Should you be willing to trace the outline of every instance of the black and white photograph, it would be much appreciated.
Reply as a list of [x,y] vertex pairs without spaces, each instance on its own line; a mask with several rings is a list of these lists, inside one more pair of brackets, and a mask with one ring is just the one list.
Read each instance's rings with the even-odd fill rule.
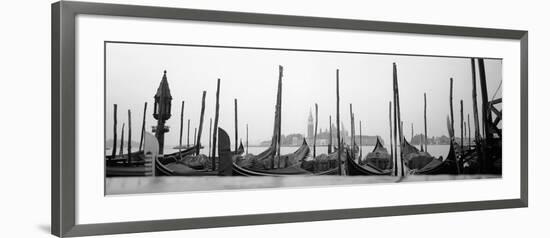
[[331,51],[320,49],[288,49],[211,45],[166,44],[146,42],[125,42],[105,41],[104,46],[105,88],[104,129],[105,195],[293,187],[332,186],[363,184],[444,181],[448,180],[499,179],[502,174],[502,88],[502,59],[438,55],[415,55],[382,53]]

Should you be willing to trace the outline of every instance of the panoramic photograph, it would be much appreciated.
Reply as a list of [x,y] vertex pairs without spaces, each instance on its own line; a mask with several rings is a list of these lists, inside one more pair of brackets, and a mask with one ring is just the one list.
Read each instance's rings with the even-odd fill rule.
[[330,51],[319,49],[271,49],[231,46],[184,45],[130,42],[105,42],[105,123],[104,134],[105,194],[109,195],[293,187],[329,186],[389,183],[444,181],[476,179],[499,179],[502,175],[502,59],[489,58]]

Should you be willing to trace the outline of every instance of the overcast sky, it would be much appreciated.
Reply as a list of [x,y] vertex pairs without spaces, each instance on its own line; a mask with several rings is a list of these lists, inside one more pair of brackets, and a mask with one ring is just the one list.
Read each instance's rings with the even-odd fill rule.
[[[187,119],[191,120],[191,140],[200,118],[202,90],[207,90],[203,145],[208,139],[208,120],[214,117],[215,107],[216,79],[221,78],[219,126],[226,130],[233,140],[234,128],[234,98],[238,98],[239,135],[244,141],[245,125],[249,124],[249,139],[251,144],[270,139],[272,135],[279,65],[284,67],[282,102],[282,134],[299,133],[306,134],[309,111],[318,103],[319,109],[319,128],[328,129],[329,114],[336,120],[336,69],[340,69],[340,115],[346,129],[350,128],[349,104],[352,103],[356,119],[357,133],[360,119],[363,125],[363,135],[380,135],[385,141],[389,141],[388,103],[392,98],[392,62],[397,64],[401,106],[401,116],[404,123],[404,134],[409,139],[412,122],[415,128],[415,134],[423,131],[423,93],[427,92],[428,137],[447,135],[446,117],[449,113],[449,78],[454,78],[454,98],[455,132],[460,137],[460,99],[464,100],[464,117],[472,112],[472,85],[470,60],[465,58],[412,56],[290,51],[180,46],[152,45],[108,43],[106,54],[106,139],[112,138],[113,116],[113,104],[118,104],[119,133],[123,122],[127,124],[127,109],[132,110],[132,140],[139,141],[144,102],[148,102],[146,128],[149,132],[156,123],[152,115],[154,96],[165,69],[173,99],[172,104],[172,117],[166,122],[172,129],[165,136],[165,145],[177,145],[179,135],[179,118],[181,110],[181,101],[185,100],[184,121],[184,144],[186,143]],[[502,89],[496,91],[502,79],[502,60],[485,60],[489,99],[496,93],[496,98],[500,98]],[[481,93],[478,91],[478,103],[481,107]],[[473,134],[473,115],[470,115],[472,130]]]

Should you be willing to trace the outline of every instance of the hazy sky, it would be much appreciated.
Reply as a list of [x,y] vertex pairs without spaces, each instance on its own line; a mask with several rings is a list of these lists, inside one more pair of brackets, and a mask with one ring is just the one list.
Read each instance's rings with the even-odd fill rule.
[[[181,101],[185,100],[184,121],[184,144],[186,143],[187,119],[191,120],[191,140],[200,118],[202,90],[207,90],[205,120],[202,144],[207,143],[209,118],[214,118],[215,106],[216,80],[221,78],[219,126],[226,130],[233,141],[234,129],[234,98],[238,98],[239,135],[244,141],[245,125],[249,124],[249,142],[254,143],[268,139],[272,136],[279,64],[284,67],[282,99],[282,134],[299,133],[306,134],[309,111],[318,103],[319,109],[319,128],[327,129],[330,114],[336,121],[336,69],[340,69],[340,116],[346,130],[350,128],[349,104],[352,103],[356,118],[357,134],[360,119],[363,125],[363,135],[380,135],[385,141],[389,141],[388,103],[392,98],[392,62],[397,64],[401,106],[401,116],[404,123],[404,134],[409,139],[413,122],[416,134],[424,131],[423,114],[423,92],[427,93],[428,136],[448,135],[446,127],[446,117],[449,113],[449,78],[454,77],[454,113],[456,134],[460,137],[460,99],[464,100],[464,117],[472,112],[472,85],[470,59],[463,58],[386,55],[268,50],[108,43],[106,54],[106,138],[112,138],[113,116],[113,104],[118,104],[119,133],[123,122],[127,124],[127,109],[132,110],[132,140],[139,141],[144,102],[148,102],[146,128],[149,132],[156,123],[152,115],[154,96],[165,69],[173,98],[172,105],[172,116],[166,123],[172,128],[165,136],[166,145],[178,144]],[[485,60],[489,99],[496,93],[496,98],[500,98],[502,89],[496,91],[502,79],[502,60]],[[481,106],[481,93],[478,91],[478,105]],[[473,115],[470,115],[472,130],[473,134]]]

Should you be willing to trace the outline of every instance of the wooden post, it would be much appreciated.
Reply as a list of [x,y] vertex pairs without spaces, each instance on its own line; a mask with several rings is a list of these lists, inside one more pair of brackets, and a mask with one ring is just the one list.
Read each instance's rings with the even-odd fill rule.
[[216,155],[217,135],[218,128],[219,114],[219,104],[220,84],[220,78],[218,78],[217,83],[216,97],[215,110],[215,114],[213,131],[212,152],[212,170],[216,170]]
[[468,148],[472,147],[471,146],[471,135],[470,120],[470,114],[467,114],[467,118],[468,122],[467,127],[468,125],[467,129],[468,127]]
[[454,142],[455,137],[454,130],[454,122],[453,97],[453,78],[450,78],[450,92],[449,97],[450,101],[450,113],[451,131],[451,143]]
[[[453,78],[450,78],[450,96],[449,94],[450,103],[450,143],[454,145],[455,139],[454,123],[453,96]],[[459,175],[461,172],[461,159],[457,161],[456,160],[457,166],[457,170]]]
[[208,146],[209,150],[209,158],[213,157],[212,156],[211,154],[212,144],[212,118],[210,118],[209,129],[209,148]]
[[250,153],[248,151],[249,145],[248,134],[249,130],[248,129],[248,124],[246,124],[246,154]]
[[482,123],[484,131],[484,137],[486,138],[486,143],[488,142],[487,141],[491,141],[493,139],[493,135],[490,128],[489,123],[492,123],[492,117],[491,112],[489,109],[488,96],[486,80],[485,68],[484,63],[484,59],[480,58],[478,59],[478,63],[480,74],[480,82],[482,98]]
[[332,124],[331,117],[329,114],[329,135],[328,148],[327,153],[330,154],[332,153],[332,142],[333,138],[332,133]]
[[114,104],[114,119],[113,134],[113,143],[111,159],[113,159],[116,157],[117,141],[117,104]]
[[424,149],[427,154],[428,152],[428,144],[427,127],[427,106],[426,93],[424,93],[424,138],[423,136],[424,142]]
[[338,175],[342,175],[342,165],[341,167],[342,160],[341,155],[342,149],[340,133],[340,105],[339,84],[339,69],[337,69],[336,72],[336,104],[337,112],[336,110],[337,127],[337,131],[338,149],[337,154],[338,162],[337,160],[338,166]]
[[235,153],[238,149],[238,111],[237,104],[237,100],[235,97],[234,102],[234,111],[235,129]]
[[188,119],[188,123],[186,124],[188,124],[187,129],[187,148],[191,147],[190,146],[190,139],[189,141],[190,137],[190,119]]
[[129,164],[132,162],[131,155],[131,112],[132,111],[128,110],[128,146],[127,144],[128,157],[126,162]]
[[462,158],[464,154],[463,149],[464,151],[464,134],[465,136],[464,129],[465,129],[463,125],[464,125],[463,107],[463,100],[460,100],[460,107],[461,117],[460,115],[461,121],[461,156]]
[[392,169],[394,169],[395,168],[394,159],[393,147],[392,124],[391,114],[392,110],[392,103],[390,100],[389,105],[389,120],[390,138],[390,157],[392,165]]
[[472,89],[473,113],[474,119],[473,117],[474,123],[474,130],[475,142],[477,145],[480,141],[480,137],[479,123],[478,108],[477,99],[476,78],[475,63],[475,59],[471,57],[471,62],[472,82]]
[[178,150],[180,158],[181,160],[181,153],[183,130],[183,125],[184,107],[184,102],[183,100],[181,106],[180,121],[180,125],[179,142],[179,148]]
[[399,174],[398,159],[399,154],[398,153],[398,139],[397,141],[398,133],[398,126],[397,107],[397,103],[395,79],[394,77],[393,84],[393,90],[394,110],[394,115],[393,119],[394,123],[394,138],[395,152],[394,154],[395,158],[395,162],[394,166],[395,176],[398,176]]
[[318,105],[319,104],[315,103],[315,128],[314,132],[313,149],[313,158],[317,157],[316,156],[316,142],[318,126]]
[[145,128],[146,120],[147,102],[145,102],[144,105],[143,118],[142,123],[142,127],[140,137],[140,142],[139,146],[138,151],[141,151],[142,149],[143,142],[144,138]]
[[355,139],[353,133],[353,108],[350,102],[349,106],[349,110],[350,126],[350,132],[351,134],[349,140],[350,140],[349,143],[351,147],[351,156],[354,161],[355,159]]
[[280,167],[280,156],[281,144],[281,140],[282,134],[281,136],[282,120],[282,84],[283,72],[283,68],[280,64],[279,67],[279,92],[280,90],[279,97],[279,117],[278,138],[277,151],[278,167]]
[[197,128],[195,126],[194,130],[193,145],[194,146],[196,147],[197,145]]
[[360,136],[359,141],[360,142],[359,145],[360,143],[359,147],[360,151],[359,158],[359,162],[361,162],[362,156],[362,125],[361,120],[359,120],[359,124],[360,134],[359,132]]
[[411,124],[411,143],[412,143],[414,135],[414,126],[412,122]]
[[403,144],[403,130],[402,121],[400,115],[400,108],[399,89],[398,85],[397,72],[396,63],[393,63],[393,73],[395,88],[395,96],[396,98],[395,102],[395,107],[397,110],[397,115],[394,119],[402,123],[397,123],[398,125],[399,138],[400,146],[401,176],[405,175],[404,171],[403,152],[402,154]]
[[122,127],[121,138],[120,147],[119,154],[122,159],[123,157],[123,145],[124,131],[125,123],[123,123]]
[[196,136],[196,140],[195,145],[197,149],[196,150],[196,155],[199,155],[201,147],[201,141],[203,125],[204,121],[205,105],[206,95],[206,91],[203,91],[201,108],[201,112],[200,116],[198,133]]

